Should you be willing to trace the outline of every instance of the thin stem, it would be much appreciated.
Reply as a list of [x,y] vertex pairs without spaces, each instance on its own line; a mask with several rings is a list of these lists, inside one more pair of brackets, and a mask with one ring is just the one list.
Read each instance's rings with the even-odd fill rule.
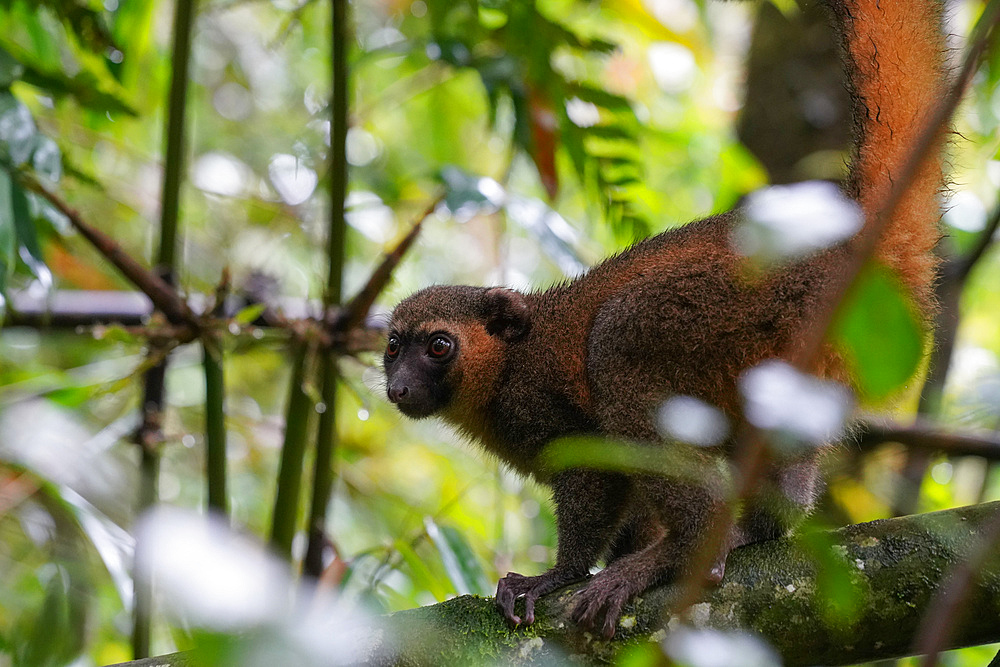
[[330,217],[327,250],[329,269],[325,301],[327,307],[340,303],[342,296],[342,270],[344,258],[345,218],[345,206],[348,172],[346,153],[346,138],[348,126],[348,82],[347,42],[351,33],[348,24],[348,0],[331,0],[331,38],[332,42],[331,61],[332,78],[330,172]]
[[334,477],[333,456],[336,444],[336,412],[335,405],[338,379],[336,361],[332,352],[325,350],[321,359],[322,397],[324,409],[319,418],[309,523],[309,539],[304,564],[304,573],[317,578],[323,573],[327,540],[325,527],[329,502],[333,487]]
[[[141,452],[140,471],[140,482],[137,515],[141,516],[157,504],[160,458],[161,425],[165,394],[166,358],[145,373],[143,390],[142,419],[135,438]],[[152,582],[145,577],[133,576],[135,584],[132,642],[134,657],[138,659],[149,657],[151,646],[151,632],[153,607]],[[157,349],[152,346],[147,356],[157,354]],[[137,554],[144,546],[140,543],[136,547]]]
[[[190,42],[195,0],[177,0],[175,7],[172,80],[168,104],[164,177],[161,210],[160,243],[157,272],[139,271],[135,262],[127,263],[131,257],[121,251],[122,264],[116,263],[119,269],[130,268],[126,273],[173,322],[192,321],[189,309],[173,288],[174,284],[179,192],[183,161],[183,137]],[[163,361],[146,373],[143,407],[143,422],[137,435],[142,452],[143,497],[140,501],[140,511],[146,510],[158,501],[159,434],[165,400],[164,385],[168,358],[164,357]],[[136,658],[149,656],[151,637],[152,595],[150,580],[137,584],[133,636],[133,648]],[[87,230],[76,225],[97,247],[108,246],[112,250],[117,246],[96,229]],[[151,347],[150,354],[157,353],[156,347]]]
[[78,212],[28,174],[19,174],[20,184],[53,204],[88,241],[131,282],[150,298],[156,308],[160,310],[172,323],[186,323],[196,326],[197,322],[185,301],[179,297],[174,287],[172,279],[173,269],[172,265],[162,266],[158,272],[150,270],[135,259],[111,237],[85,221]]
[[161,238],[158,261],[161,267],[175,267],[180,190],[184,161],[184,130],[186,111],[188,72],[195,0],[176,0],[175,10],[172,60],[173,65],[168,105],[164,173],[161,207]]
[[313,410],[313,403],[305,390],[306,373],[309,359],[309,346],[301,341],[295,348],[286,417],[285,435],[281,455],[271,534],[271,546],[280,555],[290,560],[293,540],[297,525],[299,500],[303,471],[303,467],[310,417]]
[[224,516],[228,514],[226,434],[224,408],[224,383],[223,354],[221,348],[215,340],[206,337],[202,340],[206,390],[205,409],[206,431],[206,475],[208,508]]
[[[328,311],[342,300],[342,278],[345,255],[345,207],[348,173],[346,154],[346,137],[348,125],[348,78],[347,45],[350,34],[347,0],[331,0],[331,73],[332,77],[330,179],[330,214],[327,251],[329,271],[324,303]],[[322,401],[325,408],[319,418],[309,523],[309,540],[304,567],[306,573],[318,577],[323,569],[323,553],[326,542],[325,528],[327,507],[333,484],[333,458],[337,443],[336,418],[337,366],[333,351],[328,349],[323,351],[319,366]]]
[[[929,370],[922,389],[917,414],[933,418],[938,415],[957,337],[957,331],[960,321],[960,301],[972,270],[993,242],[993,238],[1000,224],[1000,206],[997,206],[985,228],[981,231],[972,248],[964,255],[950,258],[941,272],[941,277],[935,286],[936,299],[939,307],[935,320],[935,344],[929,362]],[[892,511],[895,516],[910,514],[917,510],[923,480],[931,460],[929,451],[911,451],[907,453],[893,503]]]
[[[147,577],[134,577],[134,597],[132,643],[134,658],[139,659],[149,657],[151,652],[152,603],[152,583]],[[155,505],[158,500],[158,489],[160,454],[156,448],[144,446],[140,443],[141,458],[140,465],[140,481],[138,505],[138,511],[140,515]],[[158,366],[147,374],[146,379],[147,383],[156,370],[163,367]],[[145,545],[138,543],[136,547],[136,561],[139,552]],[[140,439],[142,431],[140,427]]]

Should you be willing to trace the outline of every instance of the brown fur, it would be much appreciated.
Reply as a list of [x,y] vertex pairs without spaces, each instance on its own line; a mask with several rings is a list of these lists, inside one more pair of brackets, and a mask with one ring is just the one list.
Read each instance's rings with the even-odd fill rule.
[[[574,620],[612,635],[624,603],[647,588],[676,576],[723,495],[723,479],[694,480],[584,468],[549,470],[540,454],[553,439],[576,434],[600,434],[655,447],[664,446],[654,426],[654,411],[670,394],[689,394],[715,405],[735,419],[742,408],[736,381],[745,369],[792,351],[850,253],[849,244],[829,249],[750,281],[729,241],[739,213],[727,213],[646,239],[571,282],[536,293],[469,287],[430,287],[397,305],[390,323],[397,356],[385,358],[389,396],[412,416],[442,415],[511,466],[553,486],[559,548],[554,569],[536,578],[509,573],[499,584],[496,603],[511,622],[531,622],[536,598],[585,575],[603,557],[607,565],[577,597]],[[871,216],[904,161],[921,118],[941,90],[939,14],[936,0],[831,0],[847,48],[859,141],[848,187]],[[897,271],[923,307],[929,309],[940,163],[936,157],[927,160],[877,250],[877,257]],[[808,455],[772,465],[758,497],[750,498],[726,548],[779,535],[813,502],[817,484],[815,460]],[[837,355],[828,349],[821,366],[824,375],[845,377]],[[451,353],[436,360],[428,352],[437,335],[453,343]],[[728,454],[724,446],[695,453],[707,461]],[[526,599],[524,619],[514,613],[515,598]],[[722,578],[724,553],[711,574]]]

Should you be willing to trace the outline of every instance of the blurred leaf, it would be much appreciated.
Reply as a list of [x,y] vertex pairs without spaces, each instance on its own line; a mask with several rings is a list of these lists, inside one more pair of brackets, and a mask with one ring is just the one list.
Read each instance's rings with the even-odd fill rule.
[[24,71],[24,67],[4,49],[0,48],[0,88],[8,88],[11,84],[22,76]]
[[102,113],[121,113],[131,116],[139,116],[132,103],[127,100],[125,92],[111,77],[109,73],[105,76],[100,76],[92,72],[84,71],[70,77],[60,72],[47,72],[28,66],[23,77],[23,81],[59,97],[64,96],[71,96],[83,106]]
[[[639,123],[627,98],[604,90],[586,81],[571,79],[552,66],[553,57],[561,50],[571,49],[585,58],[604,55],[618,48],[613,43],[580,35],[570,27],[549,18],[533,3],[500,3],[490,9],[492,13],[507,12],[508,23],[488,34],[491,47],[484,56],[476,41],[478,30],[466,34],[451,27],[446,36],[438,33],[435,45],[440,59],[459,67],[472,67],[478,73],[487,92],[492,123],[496,126],[501,101],[510,100],[514,113],[512,143],[531,158],[549,199],[555,199],[561,186],[556,157],[560,146],[565,149],[587,194],[603,208],[606,222],[614,228],[628,227],[629,236],[649,232],[640,212],[633,209],[625,213],[636,194],[621,187],[642,182],[642,155],[638,145]],[[453,9],[435,3],[430,5],[434,32],[445,31],[446,19],[454,19]],[[605,173],[601,159],[612,156],[632,167],[629,173]],[[575,101],[591,106],[577,122],[570,118],[567,107]],[[659,25],[638,3],[630,3],[628,9],[631,15]],[[592,122],[589,116],[594,113],[598,116]]]
[[492,588],[472,550],[462,534],[450,526],[439,527],[430,516],[424,518],[425,528],[432,542],[438,551],[447,574],[456,591],[461,594],[491,595]]
[[458,559],[458,563],[471,587],[471,593],[486,596],[494,594],[494,586],[482,568],[465,535],[452,525],[442,526],[442,533]]
[[71,29],[73,35],[83,43],[91,51],[99,54],[116,47],[107,25],[102,5],[96,2],[65,0],[36,0],[37,6],[44,6],[49,9]]
[[632,114],[632,109],[631,105],[627,99],[619,95],[614,94],[587,84],[581,83],[571,83],[568,88],[567,93],[583,100],[612,111],[624,112],[628,114]]
[[127,93],[109,69],[110,61],[105,57],[109,51],[116,50],[98,11],[67,0],[44,0],[41,6],[27,7],[21,3],[0,2],[0,25],[9,25],[11,30],[0,31],[0,48],[24,68],[19,79],[56,97],[71,95],[81,104],[96,111],[137,115],[127,98]]
[[[127,609],[131,606],[133,589],[132,568],[135,546],[135,542],[132,536],[89,502],[67,486],[63,486],[59,488],[60,499],[83,533],[97,552],[114,585],[122,606]],[[127,428],[134,428],[134,419],[130,416],[124,420]]]
[[572,276],[578,275],[586,269],[575,249],[576,232],[563,217],[541,200],[532,198],[511,195],[506,199],[505,210],[509,219],[525,229],[537,239],[542,249],[559,267],[565,275]]
[[17,183],[13,183],[11,193],[12,209],[18,244],[22,250],[21,257],[32,273],[37,278],[47,287],[51,284],[51,275],[45,263],[39,242],[35,225],[30,212],[26,193]]
[[659,643],[655,642],[647,642],[626,647],[616,655],[615,663],[616,667],[655,667],[664,664],[664,655]]
[[47,569],[48,580],[44,602],[41,610],[34,622],[23,648],[22,664],[42,667],[63,665],[72,660],[82,647],[84,629],[86,621],[86,610],[81,606],[80,591],[72,590],[76,584],[64,567],[58,565]]
[[652,473],[678,480],[729,479],[728,465],[721,459],[705,458],[697,447],[676,443],[668,447],[654,447],[593,436],[573,436],[558,439],[547,445],[542,454],[545,469],[552,472],[582,466],[598,469],[637,473]]
[[42,176],[52,182],[58,182],[62,175],[62,154],[56,142],[41,133],[35,135],[34,147],[31,159],[32,168]]
[[798,533],[797,539],[814,561],[816,568],[816,583],[819,593],[818,599],[823,600],[824,604],[821,613],[827,626],[834,631],[852,627],[857,620],[866,596],[857,573],[859,565],[848,562],[843,551],[838,551],[828,532],[811,530]]
[[14,186],[10,174],[0,167],[0,296],[5,292],[7,279],[12,271],[15,260],[16,237],[14,208],[12,192]]
[[449,593],[441,581],[428,566],[425,561],[406,540],[396,540],[394,546],[406,564],[414,585],[429,591],[439,600],[447,599]]
[[846,357],[857,382],[862,398],[868,401],[881,401],[900,389],[916,372],[923,354],[923,328],[906,294],[905,290],[887,269],[878,265],[869,265],[862,273],[854,289],[843,304],[833,329],[834,342]]
[[[587,129],[587,136],[603,139],[620,140],[624,146],[632,145],[636,138],[636,135],[634,130],[623,125],[598,125]],[[607,157],[613,157],[621,160],[626,158],[612,154]],[[607,144],[612,146],[615,144]]]
[[[470,173],[456,166],[450,165],[442,168],[438,176],[446,187],[444,202],[448,209],[459,219],[466,219],[482,209],[496,209],[497,203],[487,196],[481,186],[483,178]],[[504,194],[500,185],[496,184],[500,197]]]
[[267,304],[262,303],[258,304],[254,304],[241,309],[233,318],[236,323],[241,326],[248,325],[257,320],[267,308]]
[[650,13],[646,4],[640,0],[604,0],[607,4],[629,24],[637,26],[652,39],[679,43],[691,48],[691,40],[668,28]]
[[20,166],[29,160],[35,148],[35,137],[37,130],[33,119],[28,109],[22,104],[8,91],[2,91],[0,95],[0,160],[8,160],[14,166]]

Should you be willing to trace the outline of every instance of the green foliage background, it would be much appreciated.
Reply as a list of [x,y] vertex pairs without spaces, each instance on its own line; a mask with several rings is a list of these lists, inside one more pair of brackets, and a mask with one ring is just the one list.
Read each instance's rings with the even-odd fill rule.
[[[765,181],[765,172],[734,137],[742,57],[754,13],[753,5],[663,2],[660,20],[640,1],[364,0],[351,7],[357,35],[351,42],[347,294],[355,293],[388,247],[442,188],[455,215],[434,214],[379,302],[383,311],[420,286],[449,282],[545,286],[647,234],[728,208]],[[138,407],[144,340],[116,327],[56,332],[6,326],[0,343],[0,665],[103,664],[129,658],[129,560],[138,480],[136,446],[129,440]],[[31,172],[131,253],[149,262],[157,234],[165,102],[170,73],[171,3],[82,0],[0,0],[0,293],[19,291],[131,288],[50,206],[18,184],[17,173]],[[188,110],[188,169],[182,191],[180,285],[189,293],[211,293],[227,267],[237,288],[267,275],[280,297],[320,298],[324,286],[329,121],[327,4],[309,0],[206,0],[198,5]],[[540,573],[554,557],[553,517],[543,490],[510,474],[435,422],[406,422],[382,398],[376,355],[342,359],[335,489],[328,531],[347,572],[337,583],[343,597],[389,612],[463,593],[489,594],[504,572]],[[290,365],[282,338],[242,336],[226,348],[227,413],[232,522],[258,536],[268,534]],[[996,429],[1000,399],[1000,262],[993,252],[978,267],[966,292],[956,363],[942,409],[950,423]],[[963,138],[952,147],[959,201],[948,213],[956,245],[968,244],[969,228],[997,204],[998,62],[995,57],[985,66],[959,122]],[[169,373],[160,492],[164,504],[203,507],[203,382],[198,351],[190,346],[175,351]],[[836,467],[824,520],[859,521],[886,516],[902,451],[885,447],[851,467]],[[940,461],[931,467],[921,504],[927,510],[1000,497],[1000,482],[983,461]],[[154,654],[188,646],[192,637],[179,627],[157,623]],[[666,43],[674,51],[668,67],[692,76],[659,83],[651,54]],[[981,648],[954,664],[985,664]],[[969,2],[955,22],[969,21],[977,3]],[[483,191],[507,193],[503,204],[483,198]]]

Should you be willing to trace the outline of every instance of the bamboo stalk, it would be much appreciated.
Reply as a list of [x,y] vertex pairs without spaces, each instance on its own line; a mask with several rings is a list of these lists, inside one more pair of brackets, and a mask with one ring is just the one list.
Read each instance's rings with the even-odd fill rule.
[[[168,102],[164,174],[161,206],[160,239],[157,273],[162,278],[171,299],[163,297],[165,312],[171,319],[190,320],[190,311],[172,288],[175,282],[179,192],[183,163],[184,140],[183,133],[185,115],[188,67],[195,0],[177,0],[175,5],[171,85]],[[168,358],[164,357],[162,362],[146,373],[145,380],[145,396],[143,402],[143,421],[138,436],[143,455],[140,512],[156,504],[158,497],[158,476],[159,466],[158,435],[164,404],[164,385]],[[148,657],[150,650],[153,602],[151,582],[146,581],[136,586],[133,634],[133,651],[136,658]],[[157,292],[146,292],[155,301]],[[150,355],[158,353],[157,349],[151,346]]]
[[227,450],[224,405],[224,382],[223,353],[220,345],[213,339],[205,337],[202,341],[206,391],[205,410],[207,507],[224,516],[228,515],[227,474]]
[[[345,207],[348,173],[346,154],[346,137],[348,126],[348,80],[347,43],[350,35],[347,0],[331,0],[331,70],[332,78],[330,180],[330,214],[327,249],[329,271],[324,301],[327,311],[342,300],[342,278],[344,258]],[[325,410],[320,414],[317,438],[309,521],[309,539],[303,571],[318,578],[323,568],[323,551],[327,540],[325,532],[327,508],[334,481],[333,460],[337,442],[336,419],[337,367],[334,350],[325,349],[319,366],[322,400]]]
[[313,411],[313,403],[304,388],[310,354],[309,346],[301,341],[295,348],[286,417],[286,421],[272,522],[271,545],[275,552],[287,559],[291,559],[292,542],[296,531],[299,499],[303,473],[303,467],[310,416]]

